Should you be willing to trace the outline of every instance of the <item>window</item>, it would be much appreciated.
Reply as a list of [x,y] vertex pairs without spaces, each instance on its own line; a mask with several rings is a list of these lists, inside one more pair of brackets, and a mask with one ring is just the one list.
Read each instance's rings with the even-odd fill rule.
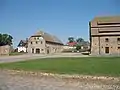
[[117,48],[120,50],[120,47]]
[[41,40],[41,45],[43,43]]
[[32,42],[31,43],[32,45]]
[[109,53],[109,47],[105,47],[105,53]]
[[105,42],[109,42],[109,39],[107,38],[105,38]]
[[38,47],[36,50],[36,54],[39,54],[40,53],[40,49]]
[[41,49],[41,51],[44,51],[44,49]]
[[37,40],[36,43],[37,44],[38,44]]
[[36,37],[34,37],[34,40],[36,40]]
[[39,37],[36,38],[39,39]]
[[32,53],[34,53],[34,49],[32,47]]
[[118,39],[116,40],[120,42],[120,38],[116,38]]

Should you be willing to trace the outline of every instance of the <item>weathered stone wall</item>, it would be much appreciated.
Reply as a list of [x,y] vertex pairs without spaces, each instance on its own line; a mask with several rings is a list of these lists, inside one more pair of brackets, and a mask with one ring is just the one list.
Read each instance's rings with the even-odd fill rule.
[[[90,33],[91,53],[93,55],[120,55],[120,41],[118,41],[118,38],[120,38],[120,18],[116,19],[116,17],[106,17],[107,19],[99,17],[94,19],[90,22]],[[106,51],[105,48],[108,47],[109,47],[109,53],[104,52]],[[104,40],[108,39],[108,41],[107,42]]]
[[[36,53],[36,49],[39,48],[40,49],[40,53],[44,54],[45,52],[45,40],[43,39],[34,39],[34,37],[31,37],[28,42],[28,53],[32,53],[32,49],[34,49],[34,53]],[[31,44],[31,42],[32,42],[32,43]]]
[[[120,43],[119,45],[120,42],[117,41],[117,38],[120,38],[119,36],[108,36],[110,37],[107,36],[105,37],[100,37],[100,50],[101,54],[105,54],[105,47],[109,47],[109,54],[112,55],[120,55],[120,49],[117,48],[120,47]],[[107,43],[105,40],[107,37],[109,40]]]
[[11,51],[11,47],[8,45],[4,45],[6,46],[0,46],[0,55],[9,55],[9,54]]
[[99,55],[99,38],[97,37],[92,37],[91,46],[92,44],[91,50],[91,54],[95,55]]
[[[51,44],[47,44],[45,45],[49,48],[47,48],[49,51],[49,53],[58,53],[62,52],[63,48],[63,46],[61,45]],[[46,52],[47,54],[47,51]]]
[[[32,49],[34,49],[34,53],[36,53],[36,49],[39,48],[40,50],[40,54],[44,54],[57,53],[61,52],[63,49],[62,45],[55,44],[49,43],[45,43],[47,42],[43,39],[37,39],[39,40],[35,39],[34,38],[36,37],[31,37],[28,42],[28,53],[32,53]],[[32,45],[31,43],[32,41]],[[37,42],[37,43],[36,44],[36,42]]]

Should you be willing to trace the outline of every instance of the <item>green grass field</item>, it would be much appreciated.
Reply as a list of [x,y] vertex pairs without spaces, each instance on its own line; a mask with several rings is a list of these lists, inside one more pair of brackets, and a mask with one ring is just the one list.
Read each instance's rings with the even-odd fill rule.
[[13,52],[8,55],[13,56],[26,54],[25,52],[20,53],[18,52]]
[[36,71],[49,72],[54,73],[71,74],[80,74],[84,75],[82,74],[89,75],[99,75],[116,76],[120,76],[120,57],[82,57],[80,58],[55,58],[43,59],[39,59],[27,61],[16,62],[12,63],[6,63],[0,64],[0,68],[3,69],[8,69],[21,70]]

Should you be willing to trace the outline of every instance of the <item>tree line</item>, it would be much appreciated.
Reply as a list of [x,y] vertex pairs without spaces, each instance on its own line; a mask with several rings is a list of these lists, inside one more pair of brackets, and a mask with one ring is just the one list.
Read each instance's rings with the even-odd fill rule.
[[8,45],[12,45],[13,44],[12,41],[13,37],[11,35],[5,34],[1,34],[0,32],[0,46]]

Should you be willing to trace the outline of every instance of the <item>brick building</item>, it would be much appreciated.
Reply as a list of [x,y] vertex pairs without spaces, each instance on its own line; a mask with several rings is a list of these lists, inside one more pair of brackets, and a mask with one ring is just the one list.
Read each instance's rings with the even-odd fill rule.
[[89,26],[90,30],[90,40],[91,54],[94,55],[120,55],[120,16],[111,16],[107,17],[98,17],[94,18],[91,22],[90,20]]

